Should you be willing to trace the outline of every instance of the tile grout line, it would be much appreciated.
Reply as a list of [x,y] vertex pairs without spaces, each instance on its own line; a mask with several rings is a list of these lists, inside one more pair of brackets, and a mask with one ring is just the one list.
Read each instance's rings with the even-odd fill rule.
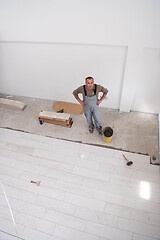
[[24,238],[18,237],[14,235],[9,233],[2,230],[0,230],[0,232],[4,233],[10,236],[17,238],[21,240],[26,240]]

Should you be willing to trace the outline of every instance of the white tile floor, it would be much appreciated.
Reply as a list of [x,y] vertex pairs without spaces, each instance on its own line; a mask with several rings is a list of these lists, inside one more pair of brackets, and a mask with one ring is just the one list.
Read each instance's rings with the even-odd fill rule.
[[[150,158],[146,156],[123,152],[127,158],[133,161],[133,165],[128,167],[122,155],[122,152],[105,148],[92,146],[36,135],[0,128],[0,240],[15,240],[19,239],[32,240],[122,240],[143,240],[160,239],[160,173],[159,166],[150,165]],[[12,220],[3,189],[5,190],[13,216]],[[30,181],[41,181],[40,187]]]

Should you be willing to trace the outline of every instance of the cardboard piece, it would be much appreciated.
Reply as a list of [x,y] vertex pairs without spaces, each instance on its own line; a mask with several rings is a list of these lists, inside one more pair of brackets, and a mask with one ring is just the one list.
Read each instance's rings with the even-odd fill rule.
[[0,98],[0,107],[1,107],[17,110],[21,110],[21,111],[25,108],[26,104],[20,101],[10,100],[11,99]]
[[53,108],[56,112],[62,110],[63,108],[64,113],[69,113],[79,115],[83,113],[83,106],[79,104],[76,104],[68,102],[59,101],[52,104],[54,105],[52,106]]
[[45,122],[50,123],[63,126],[66,127],[72,128],[71,127],[73,123],[73,121],[71,117],[70,118],[70,114],[61,113],[57,113],[48,111],[41,111],[38,116],[40,124],[42,125],[44,121]]

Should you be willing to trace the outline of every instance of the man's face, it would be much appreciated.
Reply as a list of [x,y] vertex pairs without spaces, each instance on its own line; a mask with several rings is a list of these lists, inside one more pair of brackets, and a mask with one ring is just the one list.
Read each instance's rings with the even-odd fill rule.
[[87,78],[86,83],[87,88],[92,89],[94,88],[94,80],[92,79],[88,79]]

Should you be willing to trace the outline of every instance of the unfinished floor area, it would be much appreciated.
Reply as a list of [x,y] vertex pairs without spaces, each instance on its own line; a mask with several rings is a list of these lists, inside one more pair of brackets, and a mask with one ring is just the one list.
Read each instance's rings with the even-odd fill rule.
[[[16,240],[20,239],[31,240],[143,240],[160,240],[160,171],[159,166],[150,164],[150,157],[141,154],[137,154],[101,147],[57,139],[40,135],[27,133],[4,128],[0,128],[0,235],[0,240]],[[127,166],[123,154],[134,163],[130,166]],[[32,180],[37,183],[31,183]]]
[[[137,153],[150,156],[152,164],[158,164],[159,147],[158,142],[158,115],[154,114],[150,114],[137,112],[123,113],[117,110],[100,107],[101,117],[103,129],[108,126],[112,128],[114,126],[114,131],[111,143],[104,142],[103,136],[100,136],[96,130],[91,135],[88,131],[88,128],[84,114],[78,115],[71,115],[73,120],[73,124],[71,128],[64,127],[46,123],[40,125],[37,117],[41,110],[48,111],[54,111],[52,107],[54,101],[39,99],[16,96],[12,96],[8,95],[0,94],[0,97],[8,99],[22,101],[28,106],[22,111],[14,110],[0,107],[0,127],[5,128],[26,132],[34,134],[46,136],[77,142],[109,148],[121,150],[129,152]],[[153,154],[156,158],[156,160],[152,161]]]

